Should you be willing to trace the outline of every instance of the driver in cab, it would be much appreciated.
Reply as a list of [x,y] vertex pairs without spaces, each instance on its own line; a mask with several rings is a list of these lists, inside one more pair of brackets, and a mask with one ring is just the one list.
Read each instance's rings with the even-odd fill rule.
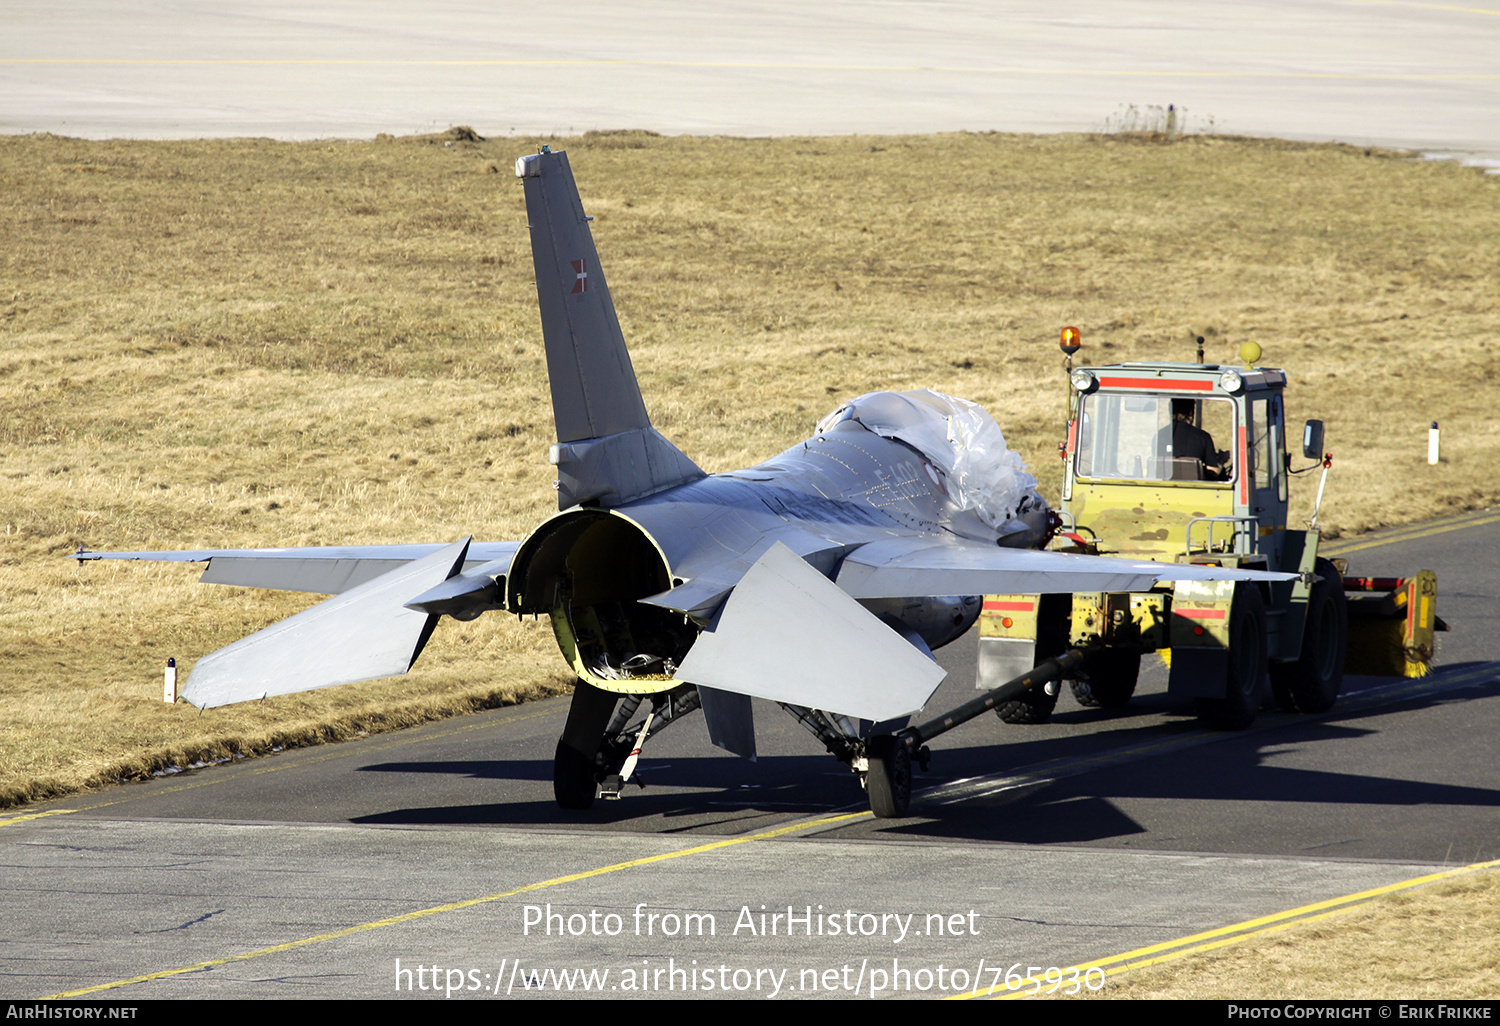
[[[1224,481],[1229,479],[1229,471],[1225,464],[1227,455],[1218,451],[1210,434],[1193,423],[1196,410],[1196,402],[1191,399],[1171,399],[1172,422],[1169,427],[1171,437],[1162,439],[1168,442],[1168,455],[1172,462],[1172,480],[1193,480]],[[1168,429],[1164,428],[1162,433],[1166,437]]]

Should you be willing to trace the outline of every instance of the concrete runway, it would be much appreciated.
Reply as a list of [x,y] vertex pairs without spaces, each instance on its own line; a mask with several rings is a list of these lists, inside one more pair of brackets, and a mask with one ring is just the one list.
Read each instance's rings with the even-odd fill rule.
[[[550,753],[566,710],[561,700],[517,707],[333,747],[301,750],[21,810],[0,819],[6,928],[0,940],[0,995],[22,999],[107,987],[90,996],[126,1000],[166,997],[392,997],[456,987],[454,997],[585,995],[579,978],[570,992],[552,970],[610,972],[594,982],[612,996],[709,986],[755,996],[831,996],[958,993],[994,983],[994,967],[1048,968],[1087,964],[1256,919],[1500,855],[1500,776],[1491,741],[1500,724],[1500,667],[1493,641],[1500,591],[1500,512],[1491,511],[1343,543],[1358,573],[1438,570],[1441,613],[1456,629],[1442,639],[1439,671],[1417,682],[1354,677],[1332,712],[1307,718],[1266,712],[1247,733],[1211,734],[1165,700],[1161,675],[1148,678],[1128,709],[1112,715],[1064,702],[1046,727],[1005,726],[988,716],[941,738],[910,820],[871,821],[853,779],[783,714],[760,710],[762,759],[753,766],[710,747],[695,716],[652,740],[641,768],[649,787],[580,815],[559,812],[550,800]],[[933,702],[943,709],[972,693],[972,642],[942,651],[954,675]],[[807,919],[761,934],[760,907]],[[687,915],[712,916],[714,935],[680,935]]]
[[1095,131],[1122,128],[1129,108],[1178,106],[1189,131],[1376,144],[1500,157],[1500,8],[1389,0],[1217,0],[1120,0],[1113,2],[838,0],[812,5],[785,0],[697,3],[686,0],[583,0],[565,5],[463,2],[423,6],[389,0],[326,0],[297,6],[274,0],[11,0],[0,15],[0,133],[47,131],[82,137],[363,137],[433,131],[468,123],[484,134],[568,134],[594,129],[649,129],[668,134],[784,135],[956,131]]

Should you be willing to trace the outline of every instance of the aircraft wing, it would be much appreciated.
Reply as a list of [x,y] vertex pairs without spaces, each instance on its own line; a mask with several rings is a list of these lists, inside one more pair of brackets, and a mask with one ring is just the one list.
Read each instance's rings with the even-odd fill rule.
[[[72,556],[80,560],[114,559],[187,562],[208,562],[200,582],[325,594],[340,594],[447,547],[442,544],[398,544],[388,545],[124,552],[79,551]],[[520,543],[516,542],[471,543],[460,574],[486,564],[497,563],[484,569],[492,575],[505,572]]]
[[181,697],[200,709],[265,697],[407,673],[431,636],[440,614],[409,606],[408,599],[457,578],[472,543],[466,538],[400,565],[377,577],[201,658],[194,667]]
[[908,636],[866,610],[857,600],[982,594],[1140,591],[1166,580],[1290,580],[1297,575],[1004,548],[975,542],[944,542],[927,535],[867,542],[845,556],[832,582],[783,543],[774,542],[738,581],[711,579],[699,595],[689,584],[642,601],[679,610],[704,597],[704,608],[720,601],[706,596],[728,595],[679,666],[676,676],[710,688],[882,721],[921,709],[945,674],[916,636]]
[[845,557],[834,579],[841,589],[856,599],[1011,593],[1123,592],[1149,590],[1156,582],[1182,580],[1241,580],[1288,581],[1297,575],[1187,564],[1173,564],[994,546],[962,541],[947,542],[916,536],[875,541],[861,546]]

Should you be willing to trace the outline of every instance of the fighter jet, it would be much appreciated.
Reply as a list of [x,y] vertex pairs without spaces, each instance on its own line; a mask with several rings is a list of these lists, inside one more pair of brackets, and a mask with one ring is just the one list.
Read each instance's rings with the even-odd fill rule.
[[1042,552],[1053,516],[992,418],[974,404],[933,392],[874,392],[844,404],[819,423],[815,435],[749,469],[709,475],[651,426],[566,154],[545,148],[515,163],[525,194],[557,439],[550,449],[560,509],[522,541],[163,552],[78,552],[76,558],[206,561],[204,582],[331,594],[335,597],[201,658],[181,696],[201,708],[406,673],[444,615],[466,621],[491,611],[548,616],[562,654],[578,679],[554,763],[554,796],[564,808],[588,808],[600,794],[617,798],[649,736],[701,707],[712,743],[744,757],[756,757],[751,698],[777,702],[885,798],[876,811],[903,814],[910,770],[906,749],[889,740],[946,676],[930,653],[964,634],[978,617],[984,593],[1137,592],[1164,580],[1283,579],[1282,575]]

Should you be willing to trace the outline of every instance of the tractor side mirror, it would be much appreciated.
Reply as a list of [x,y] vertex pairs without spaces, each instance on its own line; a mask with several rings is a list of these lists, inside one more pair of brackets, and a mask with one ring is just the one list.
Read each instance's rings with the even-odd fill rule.
[[1324,425],[1321,420],[1309,420],[1305,422],[1302,449],[1304,457],[1314,459],[1321,459],[1323,455]]

